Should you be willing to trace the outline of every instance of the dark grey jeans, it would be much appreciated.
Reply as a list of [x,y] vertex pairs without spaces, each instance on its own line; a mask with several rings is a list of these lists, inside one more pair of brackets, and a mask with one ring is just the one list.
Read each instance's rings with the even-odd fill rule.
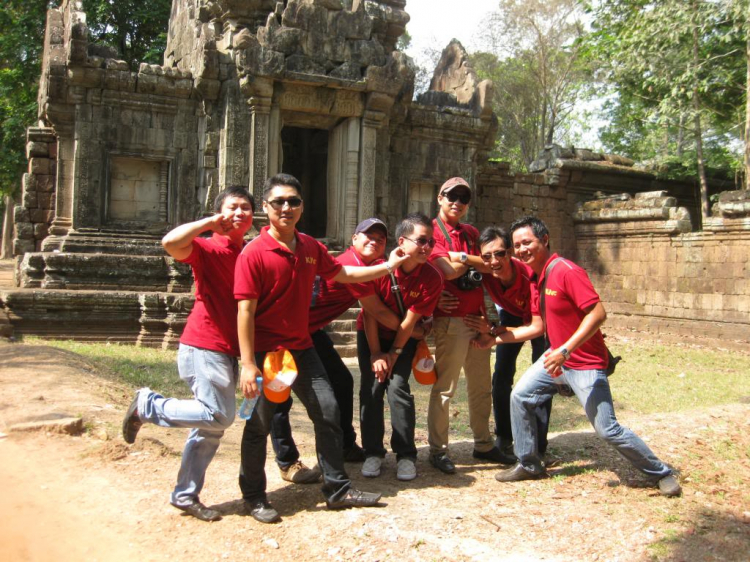
[[[291,389],[306,409],[314,427],[317,455],[324,481],[322,491],[328,501],[337,501],[345,495],[351,486],[351,482],[345,471],[342,448],[342,432],[339,424],[340,414],[334,394],[321,361],[314,348],[302,350],[291,350],[297,365],[299,373]],[[268,436],[271,428],[271,422],[278,405],[270,401],[262,394],[250,419],[246,421],[241,444],[241,465],[239,483],[244,500],[265,499],[267,483],[265,469]],[[256,363],[261,366],[266,353],[256,353]]]
[[[387,451],[384,446],[384,396],[387,392],[390,411],[392,431],[391,447],[399,459],[404,458],[417,459],[417,451],[414,439],[415,427],[415,409],[414,398],[411,393],[409,383],[413,359],[416,349],[417,340],[410,339],[405,346],[394,367],[391,378],[381,383],[376,378],[371,367],[369,346],[364,331],[360,330],[357,334],[358,359],[361,373],[360,400],[361,428],[362,442],[366,456],[375,456],[384,457]],[[381,350],[390,350],[392,341],[381,339]]]

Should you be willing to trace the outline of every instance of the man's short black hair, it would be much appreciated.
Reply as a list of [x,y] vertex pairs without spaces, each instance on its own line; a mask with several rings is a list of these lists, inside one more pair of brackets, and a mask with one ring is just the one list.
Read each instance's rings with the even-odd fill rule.
[[433,227],[432,222],[427,216],[421,213],[410,213],[400,222],[396,229],[396,238],[405,237],[412,234],[417,225],[422,225],[432,230]]
[[302,195],[302,188],[301,184],[297,178],[290,174],[283,173],[279,173],[267,179],[264,184],[263,193],[263,199],[267,201],[267,198],[270,192],[277,186],[286,186],[294,188],[301,199]]
[[485,228],[480,235],[478,241],[478,245],[480,249],[485,245],[498,239],[502,240],[505,249],[509,251],[512,247],[510,233],[506,230],[498,226],[493,225]]
[[253,197],[248,190],[248,189],[240,185],[233,185],[228,187],[217,195],[214,201],[214,212],[217,213],[221,212],[221,209],[225,200],[229,197],[237,197],[246,199],[250,204],[254,213],[255,211],[255,202]]
[[513,222],[510,228],[510,235],[512,236],[515,231],[525,227],[529,227],[537,238],[542,241],[544,236],[548,235],[548,241],[547,245],[549,248],[549,231],[545,223],[539,218],[532,216],[526,216]]

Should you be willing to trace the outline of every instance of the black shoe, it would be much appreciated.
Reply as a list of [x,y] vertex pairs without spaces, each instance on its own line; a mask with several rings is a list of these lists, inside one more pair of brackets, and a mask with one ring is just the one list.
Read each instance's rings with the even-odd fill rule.
[[271,505],[266,499],[259,499],[250,501],[246,500],[245,502],[247,510],[252,517],[259,522],[268,524],[278,522],[281,518],[279,513]]
[[499,472],[495,476],[495,480],[502,482],[511,482],[527,480],[533,480],[540,479],[546,476],[546,473],[543,471],[538,474],[535,474],[525,469],[520,463],[516,463],[513,467]]
[[472,456],[477,459],[503,464],[510,465],[516,463],[517,460],[515,456],[504,453],[496,447],[493,448],[485,452],[480,452],[476,450],[473,451]]
[[350,488],[344,497],[336,501],[326,501],[328,509],[343,509],[353,507],[371,507],[376,505],[382,496],[382,493],[373,493],[365,492]]
[[344,461],[352,463],[361,463],[365,461],[366,458],[364,450],[357,444],[355,442],[351,447],[345,448],[343,452],[344,456]]
[[143,425],[138,415],[137,411],[139,391],[136,391],[135,396],[128,409],[123,419],[122,432],[125,442],[129,444],[133,444],[140,429]]
[[661,495],[669,497],[676,497],[682,495],[682,489],[675,474],[671,474],[659,479],[658,484],[659,490]]
[[202,521],[212,522],[221,520],[222,516],[218,511],[208,508],[197,500],[196,500],[191,503],[186,505],[180,505],[172,503],[173,506],[182,511]]
[[556,387],[560,396],[565,397],[571,397],[575,395],[574,391],[573,390],[569,385],[565,384],[561,384]]
[[455,465],[451,459],[444,453],[439,453],[430,455],[429,460],[430,464],[442,472],[446,474],[453,474],[457,471]]

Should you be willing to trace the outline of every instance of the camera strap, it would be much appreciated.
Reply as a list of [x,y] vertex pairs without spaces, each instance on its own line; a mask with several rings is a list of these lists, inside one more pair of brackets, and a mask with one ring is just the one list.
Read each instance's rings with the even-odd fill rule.
[[563,260],[563,258],[558,257],[551,262],[546,268],[543,281],[539,284],[540,304],[540,311],[542,319],[544,323],[545,341],[545,348],[549,348],[550,344],[547,332],[545,297],[546,286],[548,278],[557,263]]
[[[436,217],[436,221],[445,239],[450,251],[455,251],[453,247],[451,236],[448,232],[446,227],[439,215]],[[459,235],[463,238],[466,243],[468,252],[466,253],[471,253],[473,249],[474,245],[473,243],[464,230],[462,230]]]
[[394,295],[402,318],[404,318],[406,315],[405,307],[401,293],[401,289],[399,284],[393,272],[391,272],[390,275],[392,285],[391,286],[391,290]]

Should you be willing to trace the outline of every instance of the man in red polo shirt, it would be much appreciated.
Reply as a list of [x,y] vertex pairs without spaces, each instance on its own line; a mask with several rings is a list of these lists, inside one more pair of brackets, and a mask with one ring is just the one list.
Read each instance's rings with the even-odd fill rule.
[[[380,476],[382,461],[386,453],[384,445],[384,393],[388,395],[392,429],[391,446],[397,457],[397,479],[407,481],[416,478],[415,412],[414,399],[410,391],[409,381],[417,340],[412,337],[414,328],[421,319],[431,315],[437,303],[443,284],[442,274],[427,261],[435,243],[431,221],[422,214],[416,213],[403,218],[396,231],[399,247],[408,258],[395,275],[405,314],[397,330],[389,329],[367,313],[358,322],[357,345],[361,379],[360,396],[362,441],[366,456],[362,469],[363,476],[374,477]],[[375,282],[376,292],[390,310],[401,315],[400,309],[391,279],[385,277]]]
[[[126,443],[133,443],[143,422],[162,426],[192,428],[183,452],[181,466],[171,500],[172,505],[201,520],[214,521],[221,519],[220,513],[203,505],[199,500],[207,468],[218,448],[221,437],[234,420],[236,405],[235,391],[238,378],[237,304],[233,297],[235,263],[244,244],[244,235],[252,226],[254,201],[245,187],[233,186],[219,194],[214,203],[215,215],[177,227],[164,236],[162,243],[166,251],[177,260],[191,265],[195,281],[195,303],[181,337],[177,360],[180,376],[191,388],[195,399],[187,400],[165,398],[147,388],[138,390],[124,418],[123,435]],[[211,238],[198,237],[205,232],[213,232]]]
[[[531,326],[507,329],[494,340],[490,337],[489,344],[522,341],[541,335],[545,330],[551,348],[526,371],[513,390],[511,397],[511,418],[517,464],[495,475],[497,481],[508,482],[542,478],[546,471],[537,447],[536,407],[557,393],[560,384],[568,384],[578,398],[597,434],[611,445],[637,469],[658,483],[660,493],[666,496],[680,496],[681,489],[673,470],[655,456],[648,446],[637,435],[617,421],[606,371],[610,359],[599,328],[606,319],[606,312],[585,271],[574,263],[550,252],[549,233],[545,224],[536,217],[526,217],[513,223],[511,232],[516,256],[532,269],[538,279],[539,297],[532,300],[532,321]],[[546,302],[540,303],[542,292]]]
[[438,196],[438,215],[432,223],[436,244],[430,260],[443,274],[446,280],[444,290],[456,298],[457,305],[451,309],[437,307],[434,321],[435,353],[437,380],[431,389],[427,422],[431,464],[446,474],[456,473],[455,465],[448,455],[450,403],[456,391],[461,370],[465,373],[468,396],[469,420],[474,439],[473,458],[499,463],[513,464],[513,456],[505,455],[495,446],[489,427],[492,404],[492,383],[490,369],[490,349],[477,349],[469,344],[478,334],[462,321],[466,315],[481,316],[484,310],[484,296],[481,281],[476,269],[484,266],[479,257],[478,239],[479,233],[475,227],[459,221],[468,213],[472,195],[471,187],[463,178],[455,177],[448,180],[441,186]]
[[[400,323],[398,316],[386,306],[375,293],[374,282],[364,283],[340,283],[332,280],[316,279],[310,311],[309,328],[314,347],[324,366],[340,409],[340,423],[343,433],[344,458],[346,462],[364,462],[364,451],[356,444],[356,434],[353,424],[353,377],[336,350],[330,337],[324,328],[359,301],[363,309],[389,328],[396,330]],[[299,459],[300,455],[292,436],[288,413],[292,403],[291,396],[288,401],[278,407],[273,419],[271,433],[273,446],[283,479],[294,483],[311,483],[320,480],[320,471],[307,468]],[[386,224],[375,217],[363,221],[356,227],[350,248],[335,259],[342,265],[357,267],[382,263],[388,234]],[[414,337],[424,337],[422,326],[416,326]]]
[[[490,226],[483,230],[479,238],[480,256],[488,271],[483,278],[483,285],[494,302],[499,308],[500,325],[489,325],[484,317],[467,316],[464,320],[470,327],[482,333],[490,333],[495,336],[511,327],[520,327],[531,323],[531,278],[534,272],[526,265],[512,257],[512,246],[509,233],[500,227]],[[498,448],[509,457],[513,455],[513,441],[510,417],[510,397],[516,370],[516,361],[524,342],[499,345],[496,350],[496,363],[492,381],[496,439]],[[544,457],[547,447],[547,437],[552,399],[539,406],[537,417],[540,456]],[[532,363],[541,357],[545,349],[544,337],[540,336],[531,340],[532,350]]]
[[260,522],[269,523],[280,520],[279,513],[267,502],[265,466],[267,438],[276,406],[257,390],[256,380],[266,353],[284,348],[293,354],[299,373],[291,388],[305,407],[314,425],[318,458],[324,480],[323,490],[329,509],[376,505],[381,495],[359,491],[351,487],[351,482],[344,469],[339,409],[324,368],[314,348],[309,332],[309,313],[316,276],[341,282],[363,283],[388,274],[406,259],[396,251],[392,252],[387,263],[366,267],[343,266],[334,260],[323,245],[295,228],[301,217],[303,206],[299,181],[289,174],[279,174],[266,181],[263,204],[271,225],[263,228],[259,236],[247,245],[237,261],[234,294],[238,302],[238,330],[242,368],[240,386],[246,398],[261,396],[244,429],[241,448],[240,487],[251,516]]

